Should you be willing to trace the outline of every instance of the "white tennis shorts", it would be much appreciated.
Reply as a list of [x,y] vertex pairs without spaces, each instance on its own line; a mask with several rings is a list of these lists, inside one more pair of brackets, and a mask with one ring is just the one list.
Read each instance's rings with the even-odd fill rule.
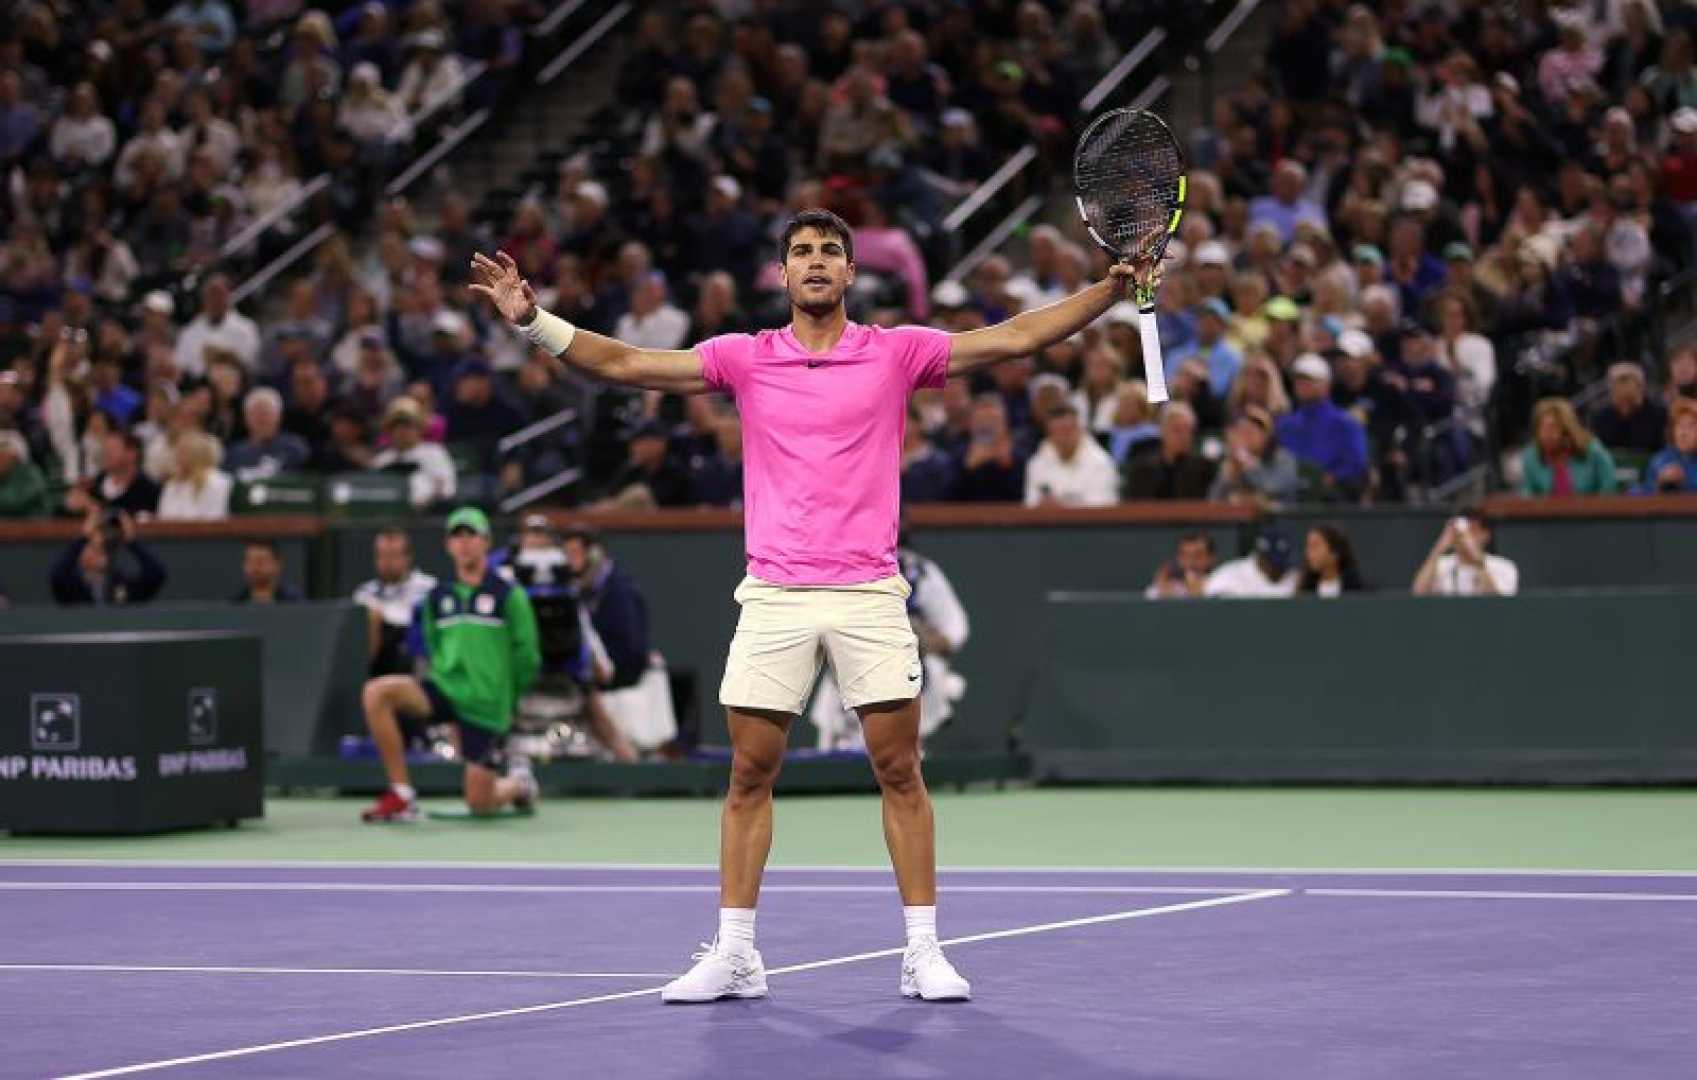
[[722,705],[800,714],[824,662],[829,660],[846,707],[912,699],[920,693],[922,674],[917,642],[905,607],[912,588],[900,574],[875,581],[845,586],[792,587],[776,585],[748,575],[733,594],[742,611],[730,646],[719,698]]

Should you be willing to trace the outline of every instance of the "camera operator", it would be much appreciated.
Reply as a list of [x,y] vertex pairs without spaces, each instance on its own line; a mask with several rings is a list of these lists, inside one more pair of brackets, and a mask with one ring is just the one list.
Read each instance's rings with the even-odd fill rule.
[[437,584],[437,578],[416,568],[410,537],[404,529],[392,526],[379,531],[373,541],[374,577],[358,586],[353,595],[354,602],[366,608],[368,615],[368,656],[370,677],[394,674],[411,675],[416,661],[408,646],[408,634],[415,608]]
[[567,555],[557,534],[545,515],[526,516],[514,542],[496,558],[500,573],[519,584],[529,597],[537,620],[543,668],[531,695],[558,700],[570,698],[580,691],[583,697],[583,715],[590,733],[619,762],[637,761],[638,753],[607,712],[598,687],[611,679],[616,671],[581,604]]
[[61,605],[118,605],[144,603],[158,595],[167,580],[166,568],[136,536],[135,521],[129,513],[115,509],[92,511],[84,518],[83,536],[71,542],[56,560],[49,581],[56,602]]

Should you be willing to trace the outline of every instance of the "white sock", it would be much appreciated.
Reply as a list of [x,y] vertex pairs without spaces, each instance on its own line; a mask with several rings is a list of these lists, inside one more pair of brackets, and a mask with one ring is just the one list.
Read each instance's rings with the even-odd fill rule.
[[737,908],[721,907],[720,914],[718,941],[729,951],[739,953],[750,952],[754,949],[756,908]]
[[936,922],[936,906],[903,906],[903,913],[907,939],[910,945],[923,938],[935,939],[937,935]]
[[403,800],[410,802],[414,801],[416,797],[416,791],[410,784],[392,784],[391,787],[394,793]]

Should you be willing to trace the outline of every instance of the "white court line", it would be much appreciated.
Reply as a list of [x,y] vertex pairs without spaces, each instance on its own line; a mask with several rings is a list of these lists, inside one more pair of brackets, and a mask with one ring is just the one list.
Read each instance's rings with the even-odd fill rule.
[[502,970],[449,970],[370,968],[308,968],[229,966],[80,964],[0,963],[0,974],[10,972],[99,973],[161,973],[263,975],[342,975],[428,977],[470,977],[536,979],[646,979],[667,977],[667,973],[645,972],[569,972]]
[[[641,894],[718,893],[718,884],[682,885],[540,885],[461,883],[295,881],[0,881],[0,892],[230,892],[341,893],[558,894]],[[1248,888],[1142,885],[944,885],[939,890],[947,894],[1129,894],[1216,895],[1256,891]],[[888,894],[897,891],[894,881],[886,885],[763,885],[762,893],[847,893]]]
[[[60,1080],[91,1080],[370,1037],[569,1009],[657,994],[660,986],[646,989],[392,1025],[355,1030],[118,1067],[66,1076]],[[942,945],[953,946],[1175,913],[1286,896],[1291,890],[1271,889],[1254,892],[989,932],[943,940]],[[902,954],[903,948],[888,949],[769,969],[768,976],[796,973]]]
[[[269,869],[348,869],[366,871],[404,870],[553,872],[574,871],[681,872],[717,873],[716,863],[538,862],[456,860],[332,860],[278,859],[264,860],[77,858],[0,858],[0,868]],[[964,873],[1020,875],[1125,875],[1129,874],[1180,875],[1450,876],[1593,877],[1697,878],[1697,870],[1572,868],[1440,867],[1332,867],[1211,865],[1038,866],[1026,865],[958,865],[937,867],[939,874]],[[890,873],[888,864],[792,864],[767,866],[767,873]]]
[[1576,900],[1618,902],[1697,902],[1697,894],[1665,894],[1634,892],[1522,891],[1494,890],[1451,890],[1318,888],[1300,890],[1305,895],[1339,897],[1513,900]]

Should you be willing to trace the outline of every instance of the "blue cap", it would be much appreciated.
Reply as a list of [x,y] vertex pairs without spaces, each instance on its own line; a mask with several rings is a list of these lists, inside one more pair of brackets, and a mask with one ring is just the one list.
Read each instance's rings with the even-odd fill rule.
[[1198,305],[1199,312],[1212,314],[1222,319],[1230,319],[1230,311],[1227,305],[1217,297],[1209,297]]
[[1289,565],[1291,556],[1291,546],[1287,537],[1280,531],[1270,528],[1262,531],[1255,541],[1254,549],[1257,555],[1265,557],[1275,568],[1275,572],[1282,574]]

